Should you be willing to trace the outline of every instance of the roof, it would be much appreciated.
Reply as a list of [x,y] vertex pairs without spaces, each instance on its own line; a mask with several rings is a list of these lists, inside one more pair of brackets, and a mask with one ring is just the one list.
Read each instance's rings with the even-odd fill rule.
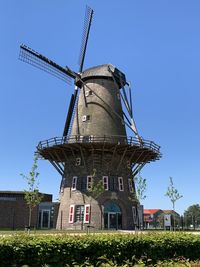
[[9,190],[11,191],[7,190],[0,190],[0,194],[3,194],[1,193],[6,194],[24,194],[24,191],[13,191]]
[[173,210],[169,210],[155,209],[144,209],[144,215],[153,215],[158,212],[161,212],[165,214],[177,214],[175,215],[180,216],[178,213]]
[[163,213],[168,214],[175,214],[179,216],[180,216],[176,211],[172,210],[163,210]]
[[[14,194],[19,195],[23,194],[24,196],[25,192],[26,191],[18,191],[4,190],[0,190],[0,194]],[[39,192],[39,194],[52,196],[52,194]]]
[[[121,71],[111,64],[102,64],[104,65],[100,65],[89,68],[85,70],[81,73],[81,79],[84,81],[91,79],[100,78],[108,79],[113,79],[114,76],[114,78],[120,87],[125,86],[126,82],[126,78],[124,73],[121,72]],[[77,79],[76,84],[77,86],[81,87],[82,85],[82,83],[78,80]]]
[[144,212],[142,213],[147,214],[154,214],[160,211],[163,211],[160,209],[144,209]]

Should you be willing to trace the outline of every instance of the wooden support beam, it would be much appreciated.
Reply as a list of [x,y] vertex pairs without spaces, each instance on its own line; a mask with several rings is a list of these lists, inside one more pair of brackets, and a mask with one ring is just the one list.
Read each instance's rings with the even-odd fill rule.
[[117,167],[117,172],[121,166],[122,163],[128,148],[127,146],[126,149],[125,149],[120,161]]
[[61,171],[56,164],[54,164],[56,163],[50,160],[49,161],[53,166],[59,173],[59,175],[60,173],[62,177],[64,174],[64,170],[62,173],[62,169]]

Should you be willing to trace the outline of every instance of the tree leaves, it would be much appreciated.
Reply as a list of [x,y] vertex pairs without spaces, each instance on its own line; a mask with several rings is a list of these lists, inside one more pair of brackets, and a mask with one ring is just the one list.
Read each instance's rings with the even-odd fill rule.
[[139,174],[138,176],[134,177],[134,180],[136,188],[136,196],[139,203],[140,203],[140,201],[145,199],[146,197],[145,192],[147,187],[147,183],[145,178],[144,178]]
[[177,200],[183,197],[183,196],[179,194],[178,190],[174,187],[173,179],[174,178],[170,177],[170,186],[169,184],[166,194],[164,195],[169,197],[171,202],[172,202],[173,210],[175,210],[175,204]]
[[38,186],[39,184],[37,180],[38,176],[39,176],[39,172],[37,172],[38,165],[37,164],[38,157],[35,154],[33,163],[30,173],[29,171],[29,175],[20,174],[26,181],[28,186],[28,190],[24,190],[25,196],[24,198],[29,208],[29,228],[30,230],[31,221],[31,217],[32,209],[38,205],[41,201],[42,200],[42,196],[39,192]]
[[187,210],[184,213],[184,218],[187,225],[187,227],[191,225],[193,225],[194,230],[199,224],[200,226],[200,206],[199,204],[195,204],[190,206],[189,206]]

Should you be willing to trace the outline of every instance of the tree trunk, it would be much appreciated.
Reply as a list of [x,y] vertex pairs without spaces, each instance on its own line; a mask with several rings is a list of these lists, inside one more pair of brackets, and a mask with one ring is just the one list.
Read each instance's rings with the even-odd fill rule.
[[29,207],[29,214],[28,227],[28,234],[30,234],[31,225],[32,213],[32,209],[33,208]]

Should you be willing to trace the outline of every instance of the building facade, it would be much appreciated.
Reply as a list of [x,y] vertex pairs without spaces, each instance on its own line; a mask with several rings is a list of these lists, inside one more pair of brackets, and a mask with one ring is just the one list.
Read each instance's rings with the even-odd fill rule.
[[[54,138],[40,142],[37,148],[40,155],[45,159],[49,160],[51,163],[62,176],[60,195],[60,204],[57,223],[57,229],[82,229],[89,226],[99,229],[135,229],[135,224],[137,213],[137,202],[135,195],[134,177],[144,166],[148,162],[156,160],[160,158],[159,148],[154,142],[145,140],[139,137],[135,129],[136,136],[132,137],[127,136],[125,127],[126,121],[121,100],[123,99],[121,91],[125,91],[124,87],[127,83],[124,74],[111,64],[105,64],[99,66],[93,67],[84,71],[80,74],[80,78],[75,81],[79,94],[72,110],[68,109],[73,115],[70,128],[68,135],[60,138]],[[132,120],[132,128],[136,128]]]
[[[23,191],[0,191],[0,229],[23,229],[28,226],[29,210],[24,198],[25,194]],[[52,194],[46,194],[40,193],[42,196],[42,202],[34,208],[33,208],[32,212],[31,227],[34,228],[44,228],[42,229],[51,228],[55,228],[56,224],[57,215],[58,209],[58,203],[52,203]]]
[[172,210],[151,209],[144,209],[144,228],[147,229],[165,229],[178,228],[180,225],[180,215],[176,212]]

